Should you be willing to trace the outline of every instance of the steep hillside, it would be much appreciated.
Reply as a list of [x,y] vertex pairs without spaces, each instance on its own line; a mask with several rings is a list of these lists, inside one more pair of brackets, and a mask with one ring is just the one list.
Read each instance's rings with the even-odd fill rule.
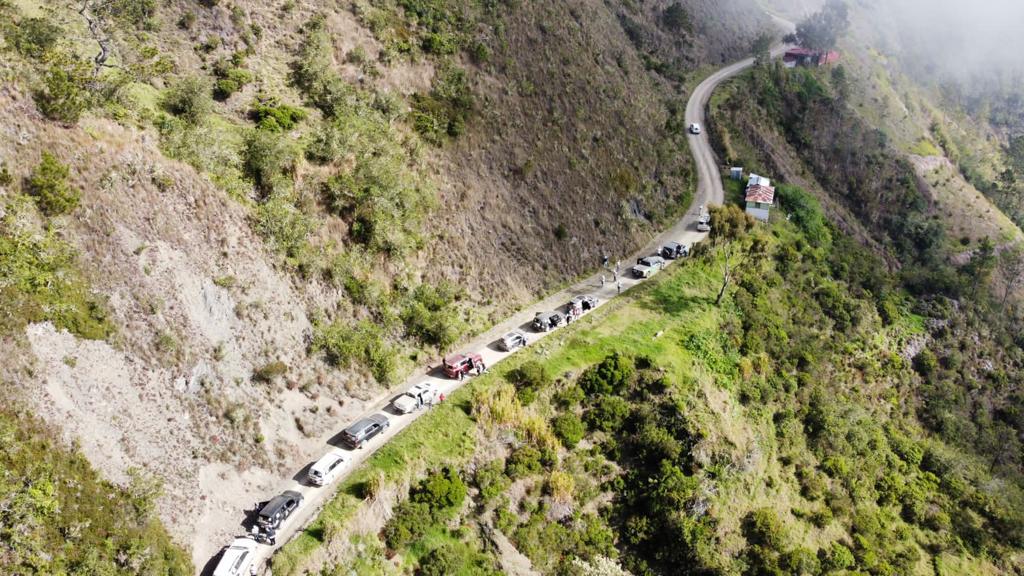
[[[718,238],[680,266],[566,329],[554,342],[544,342],[468,385],[409,428],[344,482],[338,496],[306,533],[275,558],[275,573],[327,572],[457,574],[1012,574],[1020,566],[1024,532],[1020,447],[1004,416],[977,418],[955,393],[964,383],[951,381],[988,358],[1011,382],[1019,377],[1020,347],[986,339],[989,334],[1011,335],[1012,326],[995,323],[983,328],[970,300],[962,299],[963,309],[907,293],[879,259],[828,223],[813,197],[789,185],[784,197],[792,217],[762,227],[732,207],[714,213]],[[720,303],[716,302],[727,260],[738,276]],[[1002,450],[982,438],[1013,443]],[[319,553],[308,556],[311,541]]]
[[770,21],[749,1],[629,4],[380,0],[347,4],[95,0],[72,5],[0,0],[3,58],[0,64],[0,198],[4,300],[0,305],[4,387],[75,444],[106,478],[123,484],[134,467],[164,484],[157,508],[173,537],[204,562],[223,538],[237,530],[238,512],[266,493],[280,470],[294,469],[345,420],[409,372],[475,330],[597,264],[601,254],[620,255],[637,246],[684,207],[694,181],[683,142],[682,103],[699,69],[741,55]]

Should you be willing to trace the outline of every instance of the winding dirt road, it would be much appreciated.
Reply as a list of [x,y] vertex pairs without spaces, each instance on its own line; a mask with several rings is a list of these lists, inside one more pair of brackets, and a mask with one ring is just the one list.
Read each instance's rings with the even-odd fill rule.
[[[287,542],[316,517],[322,507],[333,495],[341,480],[387,442],[427,411],[423,410],[406,415],[395,415],[385,410],[394,396],[388,394],[381,397],[366,414],[385,413],[390,420],[390,427],[359,450],[347,451],[351,459],[347,469],[331,486],[319,487],[303,482],[308,465],[288,479],[283,479],[275,493],[253,495],[252,501],[267,500],[285,490],[293,490],[303,494],[305,501],[277,532],[277,546],[259,545],[252,563],[262,571],[277,548]],[[689,145],[697,167],[698,185],[689,209],[673,227],[657,236],[632,258],[623,260],[619,277],[622,292],[643,281],[633,278],[628,271],[637,258],[655,253],[664,244],[671,241],[692,245],[704,239],[707,233],[696,232],[696,221],[701,206],[724,203],[724,193],[721,172],[705,130],[701,135],[688,135]],[[521,330],[527,335],[531,345],[555,332],[533,333],[529,326],[536,312],[560,309],[576,295],[590,295],[598,297],[600,306],[620,293],[620,289],[612,279],[612,270],[603,270],[590,277],[537,303],[507,319],[464,345],[461,351],[480,353],[487,366],[492,366],[512,354],[500,350],[494,343],[510,330]],[[689,98],[685,114],[687,125],[694,123],[706,126],[705,111],[712,93],[719,85],[753,65],[752,57],[717,70],[698,85]],[[220,558],[221,547],[230,543],[198,540],[193,543],[193,555],[200,574],[211,574]],[[438,369],[430,373],[417,375],[406,381],[404,389],[426,381],[447,396],[461,385],[460,381],[446,378]],[[239,534],[243,533],[246,520],[246,511],[238,510]],[[339,447],[327,440],[323,450],[324,454]],[[779,45],[771,51],[774,58],[782,53],[786,47]],[[350,423],[338,422],[338,432]],[[607,281],[602,283],[602,274]]]

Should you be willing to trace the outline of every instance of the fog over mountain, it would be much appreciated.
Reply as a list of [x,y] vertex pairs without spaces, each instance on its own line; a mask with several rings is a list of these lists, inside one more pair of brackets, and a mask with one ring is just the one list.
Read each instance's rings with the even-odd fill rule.
[[867,13],[883,37],[883,41],[904,57],[907,64],[915,68],[917,75],[940,81],[957,80],[963,82],[1016,78],[1024,71],[1024,37],[1020,33],[1024,20],[1024,3],[1017,0],[864,0],[856,3],[857,8]]

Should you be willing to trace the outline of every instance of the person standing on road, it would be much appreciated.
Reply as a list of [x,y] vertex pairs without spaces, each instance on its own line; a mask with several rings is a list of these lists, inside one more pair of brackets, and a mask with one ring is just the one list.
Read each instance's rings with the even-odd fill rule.
[[609,257],[606,253],[603,257],[602,263],[602,267],[607,268],[609,263]]
[[606,283],[606,279],[604,274],[601,274],[600,279],[601,283],[601,287],[604,287],[605,283]]
[[621,294],[621,290],[622,286],[621,285],[621,281],[617,281],[616,284],[617,290],[617,294]]

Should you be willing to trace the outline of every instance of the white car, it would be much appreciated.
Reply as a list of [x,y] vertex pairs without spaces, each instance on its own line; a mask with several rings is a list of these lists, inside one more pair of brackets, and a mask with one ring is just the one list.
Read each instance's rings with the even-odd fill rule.
[[248,538],[236,538],[229,546],[224,549],[223,554],[213,573],[213,576],[249,576],[258,543],[253,540]]
[[437,392],[429,383],[424,382],[415,385],[406,392],[393,401],[392,405],[396,411],[402,414],[408,414],[424,406],[432,401]]
[[348,460],[344,452],[337,450],[333,450],[319,459],[310,469],[307,475],[309,482],[318,486],[323,486],[331,483],[347,468]]
[[701,134],[702,130],[701,126],[697,123],[692,123],[689,127],[689,132],[692,134],[697,135]]

